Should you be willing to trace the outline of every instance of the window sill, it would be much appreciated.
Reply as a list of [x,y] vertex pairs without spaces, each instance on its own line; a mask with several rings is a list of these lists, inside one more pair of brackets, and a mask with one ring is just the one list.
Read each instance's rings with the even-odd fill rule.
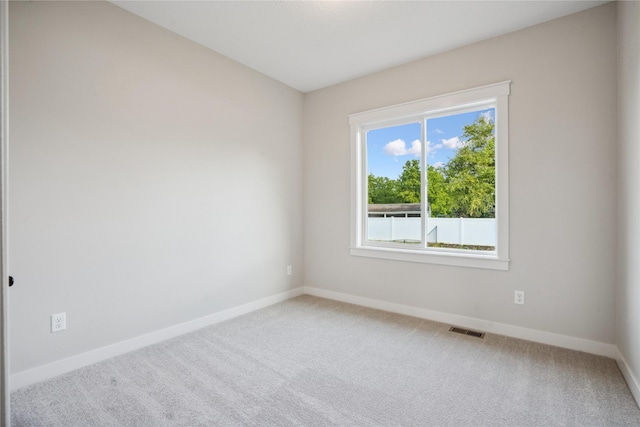
[[453,253],[449,252],[423,251],[404,249],[373,247],[364,247],[352,247],[349,252],[353,256],[358,256],[382,259],[432,264],[464,267],[509,271],[509,259],[500,259],[494,255],[484,255]]

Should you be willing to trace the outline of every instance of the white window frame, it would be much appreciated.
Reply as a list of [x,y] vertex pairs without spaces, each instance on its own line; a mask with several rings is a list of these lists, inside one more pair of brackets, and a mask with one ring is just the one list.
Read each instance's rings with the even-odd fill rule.
[[[351,255],[385,259],[456,266],[502,270],[509,270],[509,237],[508,118],[508,100],[511,80],[392,106],[348,115],[351,132]],[[394,244],[384,244],[368,242],[366,233],[367,211],[367,174],[365,138],[365,132],[373,128],[380,128],[414,120],[421,120],[448,113],[454,114],[468,108],[482,108],[489,105],[495,108],[496,202],[495,216],[497,221],[496,232],[496,250],[492,252],[455,250],[422,246],[418,248]],[[422,161],[422,182],[425,182],[426,161],[423,148]],[[423,228],[426,220],[423,214]],[[423,199],[423,213],[425,203]]]

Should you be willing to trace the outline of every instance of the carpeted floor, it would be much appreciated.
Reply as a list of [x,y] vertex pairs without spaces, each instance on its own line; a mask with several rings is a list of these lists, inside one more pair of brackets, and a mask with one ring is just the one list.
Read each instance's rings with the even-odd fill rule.
[[640,426],[640,412],[614,360],[495,335],[481,339],[449,332],[447,325],[307,296],[302,296],[241,317],[19,390],[11,395],[13,426],[81,427],[98,426],[345,426]]

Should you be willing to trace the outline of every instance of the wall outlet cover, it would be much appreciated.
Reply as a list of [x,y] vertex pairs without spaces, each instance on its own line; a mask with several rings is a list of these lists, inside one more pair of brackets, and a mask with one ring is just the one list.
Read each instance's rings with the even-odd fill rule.
[[514,291],[514,302],[515,304],[524,305],[525,298],[524,293],[524,291]]
[[52,333],[62,331],[66,329],[66,313],[60,313],[56,314],[51,315],[51,331]]

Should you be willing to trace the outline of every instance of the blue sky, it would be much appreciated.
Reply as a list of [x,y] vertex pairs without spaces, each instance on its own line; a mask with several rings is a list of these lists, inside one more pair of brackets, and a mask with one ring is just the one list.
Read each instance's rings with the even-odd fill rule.
[[[368,173],[372,173],[377,176],[384,176],[395,179],[399,176],[406,161],[412,159],[419,159],[422,147],[420,122],[378,129],[367,132],[367,139]],[[472,123],[481,115],[488,115],[493,121],[495,110],[491,108],[472,112],[436,118],[427,120],[427,164],[437,166],[446,164],[449,159],[454,156],[461,143],[464,126]]]

